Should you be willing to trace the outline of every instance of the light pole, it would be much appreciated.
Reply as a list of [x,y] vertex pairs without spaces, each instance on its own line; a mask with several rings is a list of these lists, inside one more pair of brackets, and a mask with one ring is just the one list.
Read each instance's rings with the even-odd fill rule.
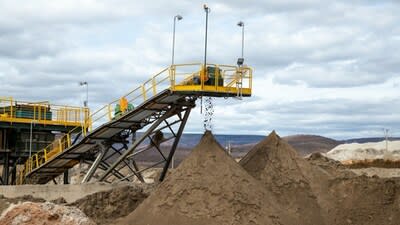
[[242,28],[242,37],[241,52],[241,58],[238,58],[238,62],[236,63],[240,66],[243,65],[244,61],[244,25],[245,27],[244,22],[240,21],[237,24],[238,26]]
[[205,3],[203,7],[206,13],[206,19],[205,36],[205,45],[204,62],[204,66],[206,70],[207,58],[207,47],[208,25],[208,15],[211,10]]
[[[172,52],[172,57],[171,66],[175,65],[174,64],[174,57],[175,41],[176,21],[182,20],[183,18],[182,16],[178,14],[179,15],[174,16],[173,29],[173,35]],[[171,167],[174,168],[174,162],[175,158],[174,160],[175,155],[173,155],[172,158],[172,162]]]
[[81,86],[86,86],[86,100],[84,102],[84,107],[88,107],[88,82],[87,81],[84,81],[79,83],[80,85]]
[[388,141],[389,129],[385,128],[383,128],[385,139],[386,148],[386,152],[388,152]]
[[176,23],[177,19],[178,21],[183,19],[183,17],[182,16],[178,14],[179,15],[174,16],[173,31],[173,36],[172,51],[172,61],[171,65],[174,65],[174,57],[175,41],[175,33]]

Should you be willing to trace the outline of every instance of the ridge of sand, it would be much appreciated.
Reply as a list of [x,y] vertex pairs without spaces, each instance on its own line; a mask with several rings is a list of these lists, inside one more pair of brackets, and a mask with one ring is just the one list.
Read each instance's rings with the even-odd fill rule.
[[170,176],[132,213],[117,223],[123,225],[128,224],[149,225],[172,224],[176,225],[185,224],[197,225],[204,224],[216,225],[225,224],[258,224],[262,225],[283,224],[298,224],[296,220],[279,207],[273,197],[265,188],[230,157],[216,141],[210,132],[206,132],[200,142],[192,152]]
[[286,206],[285,210],[296,216],[299,220],[298,224],[311,224],[316,225],[321,224],[325,224],[320,206],[321,202],[324,206],[324,199],[318,199],[314,192],[321,192],[322,187],[315,185],[313,180],[330,175],[318,168],[314,168],[304,159],[299,156],[296,151],[288,143],[283,140],[273,131],[269,136],[253,147],[250,151],[239,163],[251,175],[262,182],[266,189],[270,190],[278,200],[279,205]]

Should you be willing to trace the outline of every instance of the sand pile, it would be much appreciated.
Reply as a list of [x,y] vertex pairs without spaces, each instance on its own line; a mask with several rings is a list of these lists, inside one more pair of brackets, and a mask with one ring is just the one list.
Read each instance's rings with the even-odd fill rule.
[[212,225],[231,224],[258,224],[266,225],[273,224],[298,225],[297,221],[278,205],[272,195],[264,187],[237,164],[223,149],[216,141],[210,132],[206,132],[199,144],[195,147],[190,156],[184,160],[180,166],[132,213],[125,218],[120,220],[118,224],[152,225],[169,224],[177,225],[184,224],[198,225],[208,224]]
[[400,160],[400,141],[388,141],[388,151],[386,151],[386,140],[381,142],[374,142],[359,144],[360,143],[342,144],[337,146],[330,151],[326,153],[327,157],[340,161],[354,160],[375,159],[387,159]]
[[375,177],[360,176],[350,179],[337,179],[332,182],[329,190],[330,194],[334,196],[337,202],[337,208],[331,218],[331,224],[337,224],[378,225],[398,225],[400,220],[400,197],[399,193],[400,185],[400,179],[386,179]]
[[25,202],[20,204],[12,206],[6,211],[5,211],[0,219],[0,224],[5,225],[49,225],[47,224],[56,225],[94,225],[96,224],[92,221],[84,214],[78,209],[74,207],[68,207],[56,205],[48,202],[44,203],[39,203]]
[[297,152],[288,144],[284,141],[273,131],[268,137],[259,143],[238,163],[254,177],[262,182],[265,188],[271,191],[279,202],[275,203],[287,207],[284,209],[298,218],[298,224],[314,224],[312,225],[324,224],[319,202],[327,199],[318,199],[314,192],[321,193],[324,187],[319,185],[315,180],[320,179],[324,180],[326,175],[320,168],[314,168],[304,159],[298,156]]
[[151,190],[153,189],[152,186],[140,185],[138,184],[134,186],[128,186],[118,187],[108,191],[94,193],[67,205],[71,206],[75,206],[81,210],[94,221],[98,224],[112,224],[116,218],[124,217],[133,211],[143,200],[147,198]]
[[392,225],[399,224],[400,211],[400,196],[398,192],[400,185],[400,179],[382,179],[375,177],[357,176],[336,161],[327,158],[320,154],[313,154],[307,160],[299,157],[294,149],[273,132],[264,140],[255,146],[239,163],[253,176],[263,182],[265,187],[273,192],[281,205],[287,205],[287,211],[300,217],[298,225],[314,224],[339,225],[346,224],[369,225],[378,225],[387,224]]
[[340,162],[330,158],[326,157],[325,154],[321,153],[314,153],[310,155],[305,159],[315,168],[315,166],[322,168],[325,172],[329,173],[329,177],[331,178],[342,177],[354,177],[355,175],[354,173],[350,171]]

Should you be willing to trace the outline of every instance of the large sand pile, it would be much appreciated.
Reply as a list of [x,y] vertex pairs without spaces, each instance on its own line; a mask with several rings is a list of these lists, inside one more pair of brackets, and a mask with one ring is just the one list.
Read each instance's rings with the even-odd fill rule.
[[314,168],[304,159],[298,156],[297,152],[288,144],[273,132],[268,137],[259,143],[240,161],[240,165],[254,177],[262,182],[265,188],[269,190],[275,195],[278,200],[275,204],[279,204],[286,207],[285,210],[294,215],[298,218],[298,224],[314,224],[312,225],[324,224],[319,202],[326,206],[327,204],[324,198],[318,199],[314,192],[321,193],[324,188],[319,182],[313,182],[317,179],[322,180],[326,180],[327,174],[320,170],[320,168]]
[[4,213],[0,219],[0,224],[3,225],[65,225],[94,225],[96,224],[92,221],[84,214],[78,209],[74,207],[68,207],[56,205],[48,202],[42,203],[25,202],[17,205],[12,206]]
[[273,192],[279,200],[279,204],[286,204],[288,211],[303,218],[299,219],[298,225],[316,224],[337,225],[347,224],[368,225],[379,225],[384,224],[397,225],[400,217],[400,196],[397,191],[400,185],[400,179],[382,179],[363,176],[358,177],[337,162],[329,159],[320,154],[311,155],[308,160],[299,157],[293,148],[292,148],[273,132],[264,140],[255,146],[239,163],[252,175],[264,183],[265,187]]
[[340,161],[354,160],[375,159],[385,159],[400,160],[400,141],[388,141],[388,151],[386,151],[386,140],[381,142],[374,142],[359,144],[360,143],[342,144],[337,146],[330,151],[326,153],[327,156],[333,159]]
[[297,221],[278,205],[272,195],[255,179],[251,176],[230,157],[216,141],[210,132],[206,132],[199,144],[195,148],[191,154],[150,196],[132,213],[117,224],[153,225],[170,224],[176,225],[185,224],[197,225],[204,224],[214,225],[229,224],[258,224],[266,225],[273,224],[298,225]]

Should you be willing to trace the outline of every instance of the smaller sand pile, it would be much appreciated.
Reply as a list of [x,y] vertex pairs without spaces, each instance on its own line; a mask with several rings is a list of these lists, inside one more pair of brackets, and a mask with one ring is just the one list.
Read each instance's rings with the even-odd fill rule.
[[143,200],[147,198],[150,192],[154,188],[151,186],[146,186],[138,184],[134,186],[127,186],[119,187],[112,189],[108,191],[99,192],[89,195],[70,204],[67,205],[71,206],[75,206],[81,210],[94,221],[99,225],[104,224],[111,224],[118,218],[124,217],[133,211]]
[[78,209],[74,207],[68,207],[56,205],[48,202],[44,203],[39,203],[26,202],[13,206],[12,206],[4,213],[0,219],[0,224],[3,225],[50,225],[94,225],[96,224],[92,221],[84,214]]
[[353,177],[356,175],[347,169],[342,163],[333,159],[326,157],[325,154],[321,153],[313,153],[306,158],[308,162],[315,166],[321,167],[323,170],[329,173],[330,177]]
[[260,180],[268,190],[272,191],[278,200],[280,205],[286,206],[286,210],[298,218],[298,224],[314,224],[312,225],[324,224],[321,214],[321,210],[316,197],[313,192],[313,188],[318,189],[319,193],[323,187],[314,185],[314,179],[318,179],[317,175],[320,177],[325,175],[320,172],[320,168],[314,168],[304,159],[298,156],[298,154],[289,144],[284,141],[273,131],[268,137],[256,145],[239,163],[247,171],[254,177]]
[[117,224],[154,225],[170,224],[175,225],[215,225],[227,224],[236,225],[250,224],[271,225],[276,224],[295,225],[297,221],[280,208],[261,184],[242,169],[223,149],[216,141],[210,132],[206,132],[200,142],[191,153],[169,177],[132,213]]

